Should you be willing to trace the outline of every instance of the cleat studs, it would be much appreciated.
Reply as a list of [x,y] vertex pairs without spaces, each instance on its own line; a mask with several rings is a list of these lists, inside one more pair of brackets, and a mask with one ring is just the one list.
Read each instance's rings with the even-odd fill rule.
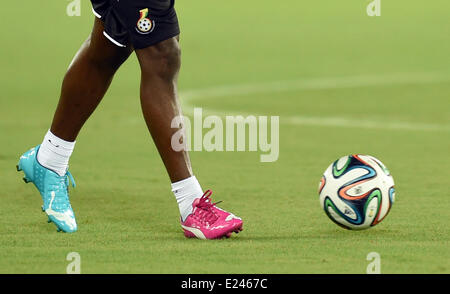
[[16,165],[16,168],[18,172],[21,171],[22,171],[22,170],[19,165]]
[[57,228],[57,232],[61,232],[62,230],[59,228]]
[[30,181],[25,177],[24,176],[23,180],[25,183],[29,183]]

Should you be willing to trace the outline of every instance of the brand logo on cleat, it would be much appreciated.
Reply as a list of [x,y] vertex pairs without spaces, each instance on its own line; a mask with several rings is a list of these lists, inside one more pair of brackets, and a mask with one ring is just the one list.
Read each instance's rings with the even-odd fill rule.
[[52,208],[52,204],[55,198],[55,193],[53,190],[51,193],[51,198],[49,206],[49,208],[45,210],[45,211],[49,217],[51,216],[55,218],[57,222],[60,222],[68,226],[70,230],[75,230],[76,228],[76,223],[73,212],[71,210],[67,210],[63,212],[58,212],[53,210]]
[[35,154],[35,148],[34,148],[27,154],[25,154],[20,157],[22,159],[26,159]]
[[238,217],[233,214],[229,214],[225,220],[226,221],[231,221],[232,219],[236,219],[240,220],[242,219]]

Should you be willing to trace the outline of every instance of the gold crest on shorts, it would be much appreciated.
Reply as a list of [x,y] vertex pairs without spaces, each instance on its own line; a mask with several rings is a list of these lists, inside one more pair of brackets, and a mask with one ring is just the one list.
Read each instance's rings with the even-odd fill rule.
[[147,34],[153,31],[155,25],[154,21],[149,18],[148,17],[148,8],[138,11],[140,12],[140,17],[137,23],[136,28],[137,32],[143,34]]

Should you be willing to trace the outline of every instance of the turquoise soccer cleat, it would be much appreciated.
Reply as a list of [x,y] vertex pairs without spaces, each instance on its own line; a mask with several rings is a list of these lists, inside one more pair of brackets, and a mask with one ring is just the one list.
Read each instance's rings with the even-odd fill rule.
[[75,187],[75,181],[68,170],[64,176],[60,176],[55,172],[42,166],[37,159],[37,155],[40,145],[37,146],[31,149],[22,155],[17,166],[17,171],[23,171],[25,176],[23,179],[26,183],[32,182],[36,187],[40,193],[43,201],[42,210],[47,214],[49,223],[52,222],[57,226],[58,230],[69,233],[77,231],[77,226],[74,214],[70,204],[68,192],[69,180],[72,182],[73,187]]

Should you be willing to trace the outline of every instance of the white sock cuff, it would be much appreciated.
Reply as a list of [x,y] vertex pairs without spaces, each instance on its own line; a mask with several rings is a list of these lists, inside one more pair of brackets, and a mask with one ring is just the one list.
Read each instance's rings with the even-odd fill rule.
[[69,159],[74,149],[75,142],[69,142],[62,139],[56,136],[49,130],[45,136],[37,154],[37,159],[40,164],[45,167],[49,169],[54,171],[61,176],[63,176],[67,173]]
[[70,156],[74,148],[76,141],[71,142],[63,140],[55,135],[54,135],[49,129],[44,138],[43,144],[53,151],[54,152],[58,154],[67,156],[68,155]]
[[176,199],[179,206],[180,214],[183,222],[188,216],[188,215],[192,213],[192,205],[196,198],[202,197],[203,191],[198,181],[195,176],[190,176],[192,177],[173,183],[172,184],[172,191],[174,194]]
[[177,182],[171,184],[172,188],[172,192],[174,192],[180,189],[187,187],[191,187],[197,190],[198,190],[202,191],[199,183],[195,176],[192,176],[190,177]]

